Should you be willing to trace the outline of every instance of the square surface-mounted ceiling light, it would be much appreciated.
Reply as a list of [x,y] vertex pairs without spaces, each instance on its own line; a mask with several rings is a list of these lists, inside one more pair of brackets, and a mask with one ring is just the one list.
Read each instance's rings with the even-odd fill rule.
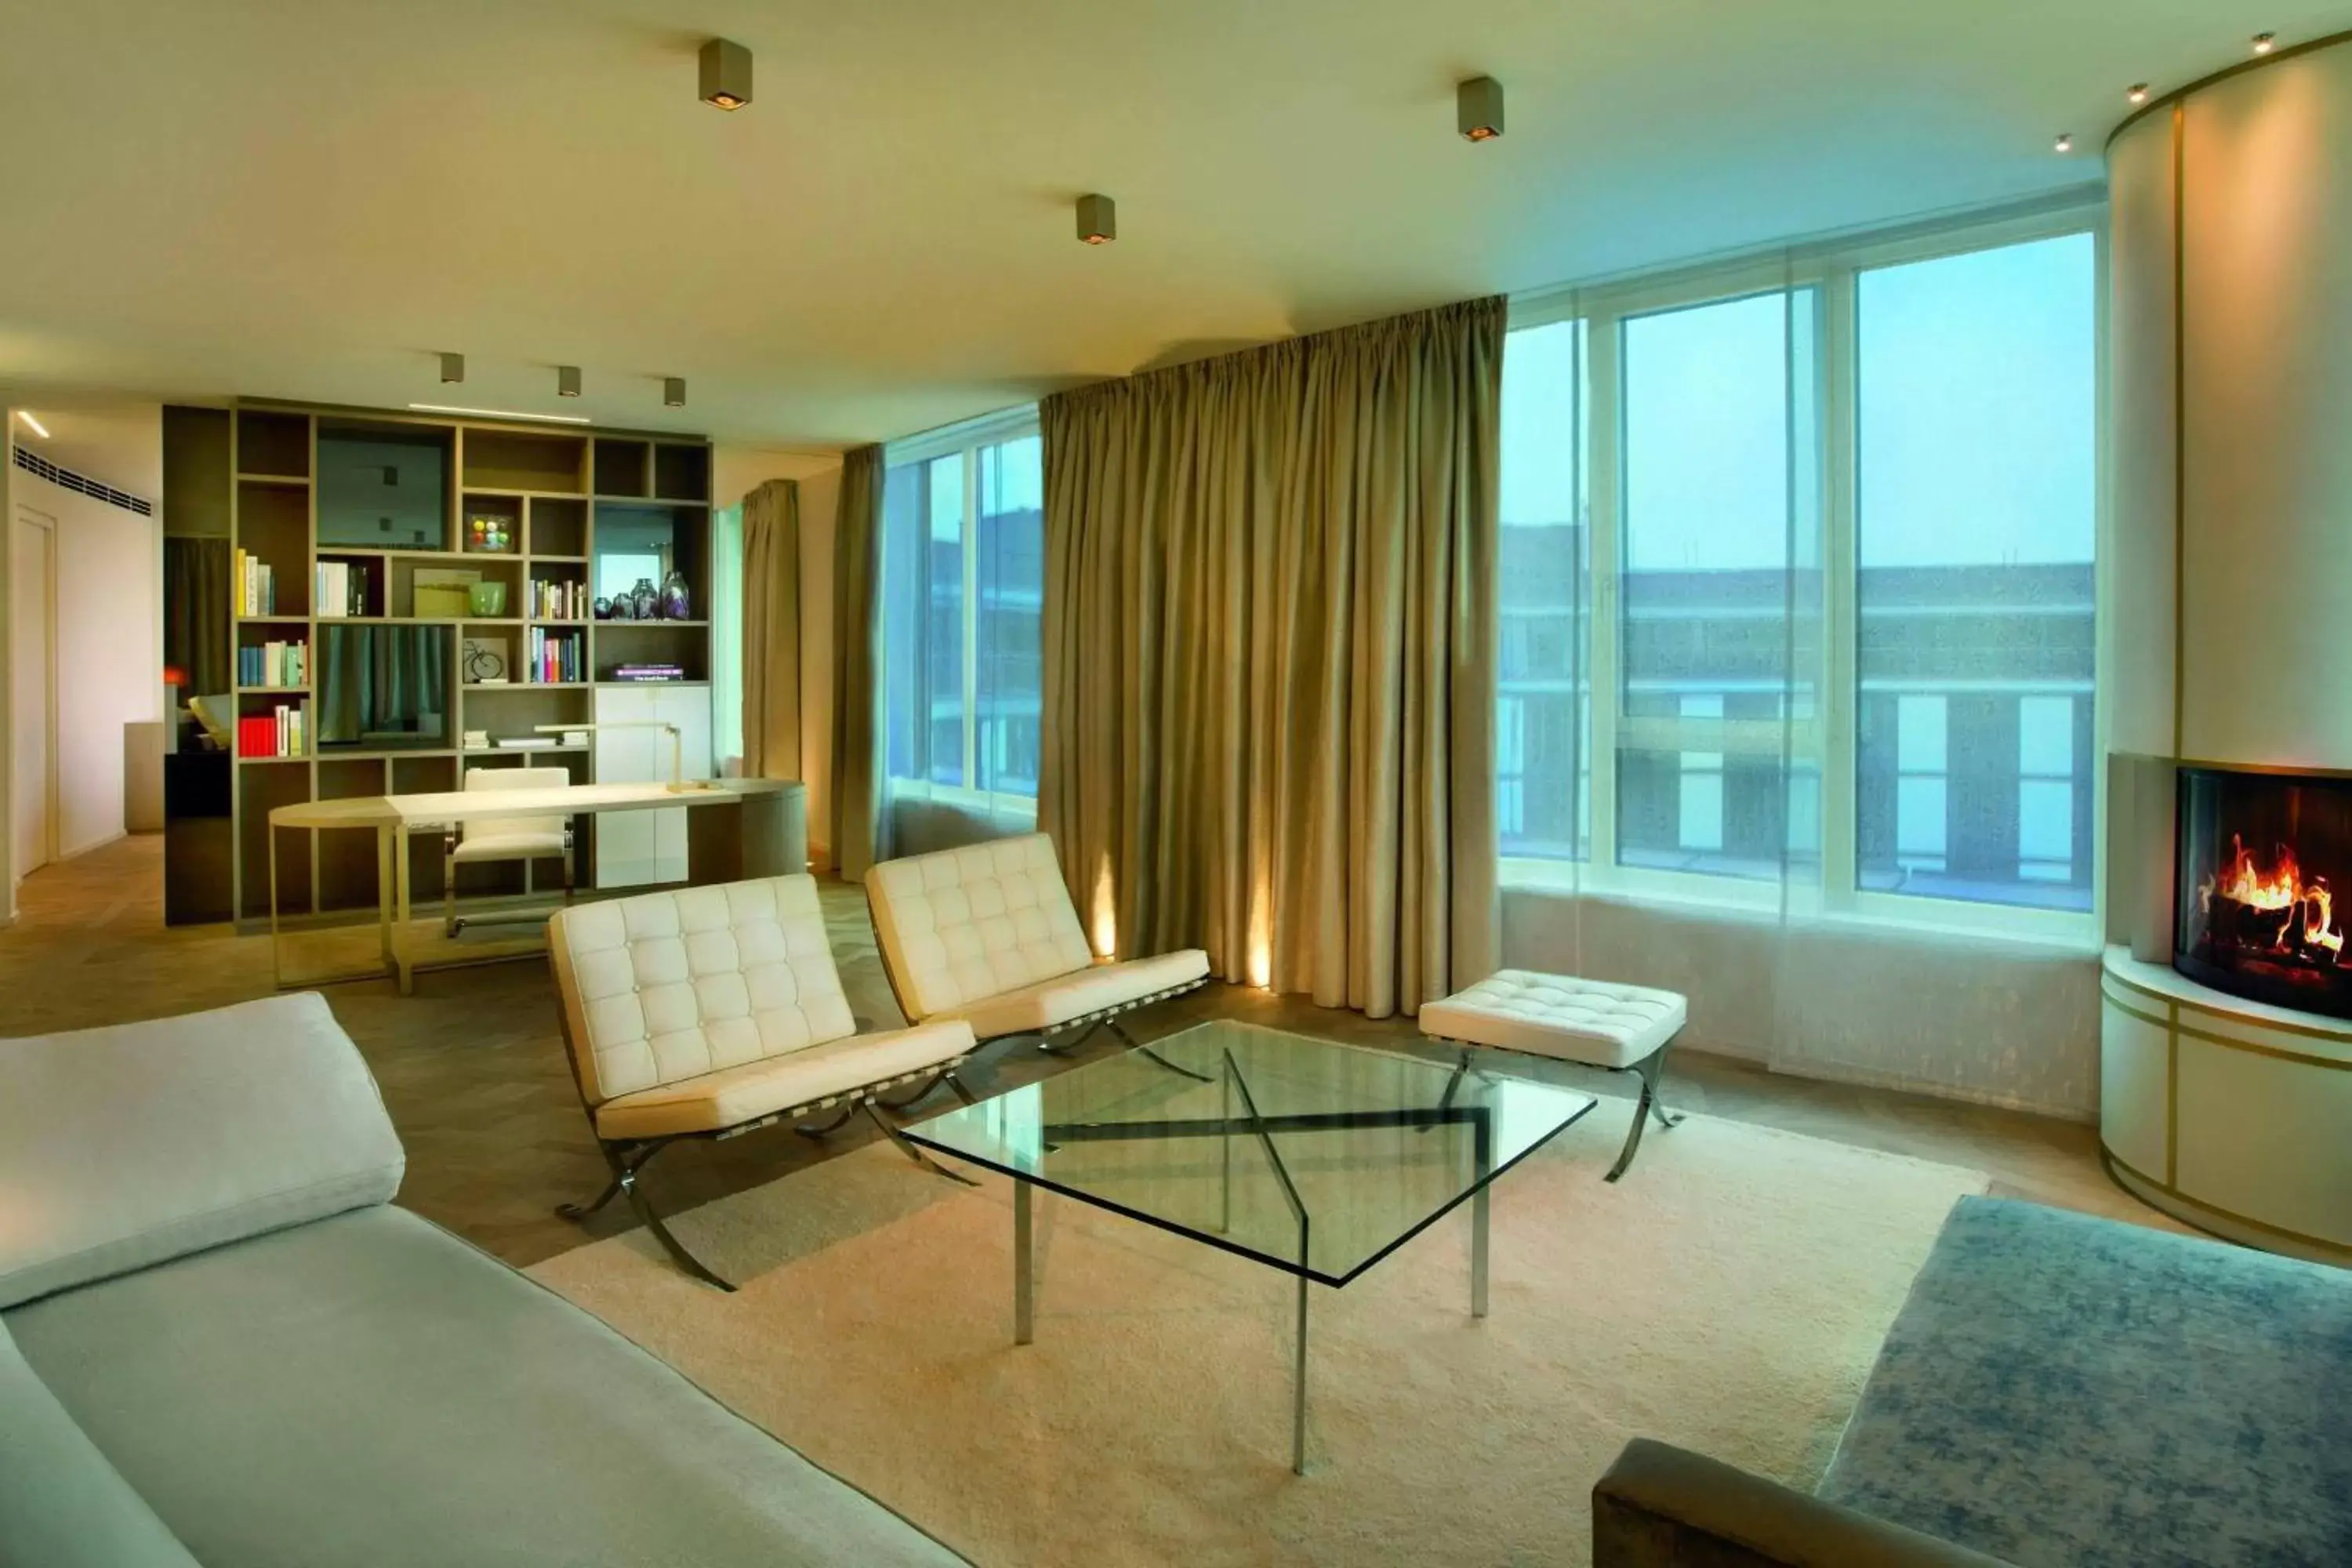
[[465,378],[465,362],[462,353],[439,353],[440,369],[439,379],[443,384],[463,384]]
[[564,365],[558,367],[558,395],[565,397],[579,397],[582,394],[582,373],[578,366]]
[[1102,245],[1116,238],[1116,209],[1113,198],[1098,194],[1089,194],[1080,197],[1076,205],[1076,231],[1078,238],[1090,245]]
[[1502,86],[1494,79],[1481,76],[1457,84],[1457,123],[1460,135],[1475,143],[1499,139],[1504,132],[1504,104]]
[[711,38],[699,50],[699,96],[701,100],[730,112],[749,103],[752,96],[752,57],[747,47],[723,38]]
[[664,379],[664,405],[669,407],[683,407],[686,403],[686,380],[680,377],[668,377]]

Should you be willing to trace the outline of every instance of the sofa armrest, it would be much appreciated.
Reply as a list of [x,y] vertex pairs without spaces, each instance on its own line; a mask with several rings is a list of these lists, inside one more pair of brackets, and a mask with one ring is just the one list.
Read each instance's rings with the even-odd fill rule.
[[1648,1438],[1631,1441],[1592,1491],[1594,1568],[2004,1568],[2000,1561],[1913,1530],[1829,1503],[1710,1458]]
[[184,1016],[0,1042],[0,1309],[252,1236],[391,1199],[405,1160],[366,1064],[319,994],[274,997]]

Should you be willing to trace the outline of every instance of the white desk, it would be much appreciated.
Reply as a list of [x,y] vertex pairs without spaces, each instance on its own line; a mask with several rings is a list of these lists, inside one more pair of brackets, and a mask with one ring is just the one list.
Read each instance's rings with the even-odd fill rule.
[[294,803],[268,813],[270,925],[274,974],[281,987],[287,984],[279,959],[278,836],[281,831],[373,830],[377,837],[378,918],[382,963],[370,969],[300,978],[300,985],[393,974],[403,994],[412,994],[415,972],[528,956],[544,951],[544,937],[467,945],[436,962],[417,957],[411,936],[410,835],[416,830],[440,831],[457,821],[685,808],[690,811],[688,880],[719,881],[799,872],[806,868],[804,785],[793,781],[726,778],[676,790],[662,783],[618,783],[539,789],[365,796]]

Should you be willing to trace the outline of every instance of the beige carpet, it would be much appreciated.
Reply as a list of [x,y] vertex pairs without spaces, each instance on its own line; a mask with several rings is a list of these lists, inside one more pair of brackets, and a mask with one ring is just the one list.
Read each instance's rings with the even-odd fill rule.
[[636,1233],[576,1249],[530,1270],[811,1458],[985,1565],[1266,1563],[1480,1564],[1587,1562],[1590,1488],[1630,1436],[1654,1435],[1806,1488],[1824,1466],[1884,1336],[1952,1202],[1986,1187],[1981,1173],[1698,1116],[1647,1143],[1625,1183],[1600,1181],[1625,1124],[1621,1101],[1601,1109],[1499,1180],[1493,1205],[1492,1315],[1468,1318],[1467,1214],[1450,1216],[1343,1289],[1312,1292],[1310,1477],[1287,1471],[1292,1280],[1241,1258],[1049,1195],[1040,1199],[1037,1343],[1012,1345],[1010,1184],[967,1191],[919,1170],[887,1147],[872,1148],[682,1215],[678,1233],[744,1289],[730,1297],[685,1280]]

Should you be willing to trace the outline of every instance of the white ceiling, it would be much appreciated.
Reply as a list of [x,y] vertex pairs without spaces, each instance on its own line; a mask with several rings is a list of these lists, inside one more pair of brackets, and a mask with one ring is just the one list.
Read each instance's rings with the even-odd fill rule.
[[[127,389],[168,397],[269,395],[366,404],[459,401],[814,448],[897,435],[1139,366],[1489,291],[1522,289],[1785,238],[2031,195],[2098,178],[2097,150],[2132,80],[2174,83],[2238,59],[2256,29],[2294,40],[2352,24],[2347,0],[708,0],[690,5],[647,0],[0,0],[0,381],[32,406],[62,389]],[[713,33],[747,42],[757,57],[756,101],[731,116],[696,101],[695,48]],[[1477,148],[1453,134],[1453,82],[1483,71],[1506,83],[1508,134]],[[1097,250],[1075,241],[1069,203],[1098,188],[1119,201],[1119,241]],[[574,405],[552,397],[554,363],[582,364],[588,395]],[[432,351],[467,353],[467,384],[438,386]],[[690,378],[688,408],[660,407],[662,375]],[[2057,132],[2074,131],[2082,153],[2053,156]]]

